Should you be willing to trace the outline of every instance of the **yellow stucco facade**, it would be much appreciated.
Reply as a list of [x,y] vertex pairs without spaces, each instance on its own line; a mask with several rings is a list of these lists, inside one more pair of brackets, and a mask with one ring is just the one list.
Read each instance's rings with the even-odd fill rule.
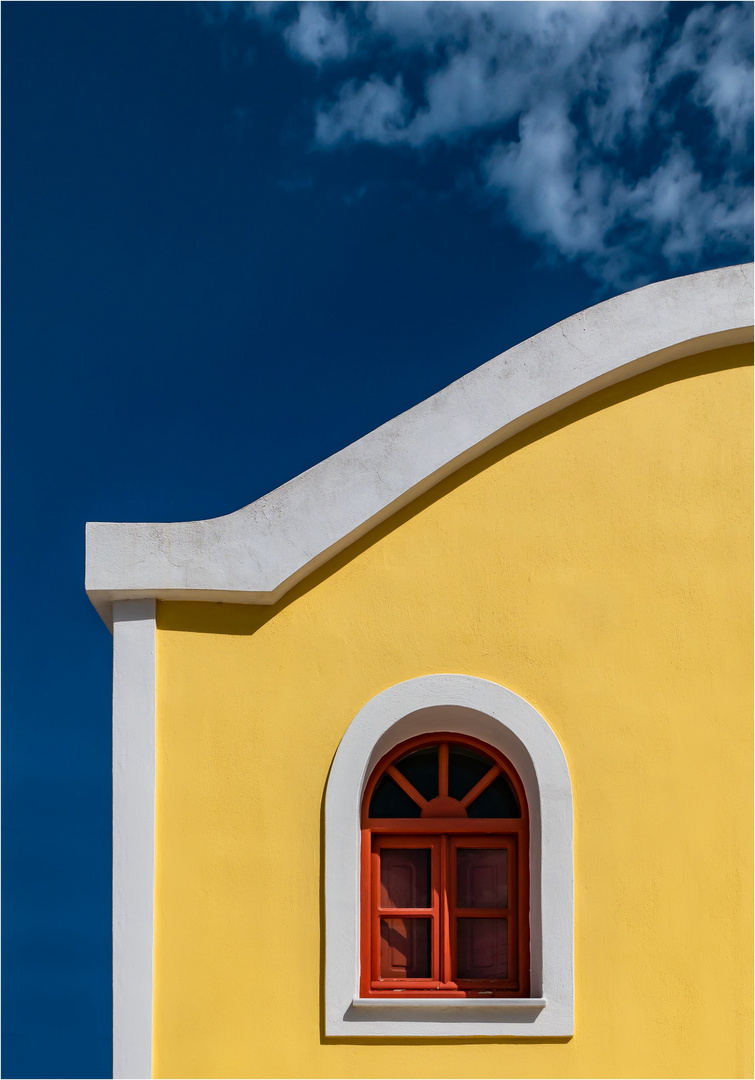
[[[157,744],[153,1068],[156,1077],[480,1077],[744,1077],[752,1075],[752,942],[751,507],[752,347],[734,346],[675,361],[595,394],[526,430],[443,481],[316,571],[273,606],[160,602],[157,614]],[[570,1039],[328,1039],[323,1034],[323,799],[330,766],[344,731],[365,702],[395,683],[442,671],[473,675],[502,684],[528,700],[547,719],[566,753],[574,794],[576,1034]]]

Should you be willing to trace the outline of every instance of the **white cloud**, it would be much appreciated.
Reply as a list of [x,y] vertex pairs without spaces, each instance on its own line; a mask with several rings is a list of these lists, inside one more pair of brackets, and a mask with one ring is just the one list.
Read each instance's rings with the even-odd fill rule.
[[[606,114],[614,128],[620,128],[625,114],[637,114],[642,104],[643,82],[641,70],[647,51],[637,39],[659,9],[658,4],[569,3],[380,3],[367,4],[367,21],[358,44],[362,51],[382,40],[391,42],[397,51],[420,52],[438,60],[424,79],[424,101],[416,101],[414,110],[404,107],[405,124],[391,127],[390,140],[383,131],[375,141],[422,145],[435,139],[457,140],[480,128],[504,122],[539,100],[545,87],[567,86],[578,92],[599,79],[612,91]],[[342,118],[349,96],[359,94],[360,85],[355,83],[341,88],[336,106],[325,103],[318,108],[318,120],[335,107],[342,117],[337,126],[341,139],[374,140],[374,133],[359,127],[359,111],[354,109],[351,127]],[[623,52],[614,47],[621,41],[625,46]]]
[[713,188],[706,189],[689,151],[677,144],[671,150],[660,166],[647,178],[623,192],[626,211],[649,226],[652,234],[662,239],[661,252],[673,265],[690,261],[705,248],[710,236],[731,243],[751,229],[752,201],[749,191],[735,185],[726,177]]
[[329,75],[314,117],[316,143],[331,150],[350,141],[430,149],[440,142],[470,150],[481,189],[501,202],[510,221],[557,256],[580,261],[589,272],[617,286],[640,281],[650,254],[664,258],[671,271],[693,265],[707,251],[742,250],[752,237],[750,193],[743,175],[748,165],[752,123],[752,4],[700,5],[682,14],[666,3],[602,2],[381,2],[341,7],[318,2],[277,5],[274,17],[292,55]]
[[487,186],[506,200],[509,217],[525,234],[544,241],[564,257],[581,261],[590,274],[612,286],[642,282],[647,276],[647,252],[657,251],[674,270],[692,269],[713,244],[734,247],[752,234],[752,199],[750,191],[728,177],[707,189],[690,152],[675,141],[656,168],[638,182],[630,181],[608,165],[580,158],[576,145],[576,131],[562,108],[550,106],[531,111],[522,122],[519,142],[495,147],[484,165]]
[[[263,20],[271,18],[279,12],[284,6],[283,0],[255,0],[247,5],[247,10],[254,13],[254,15]],[[223,6],[233,6],[229,4],[223,4]]]
[[601,206],[602,184],[594,169],[587,169],[580,175],[577,145],[577,130],[569,120],[564,102],[551,102],[533,109],[520,120],[520,141],[496,146],[485,163],[486,182],[490,188],[506,195],[512,219],[530,235],[548,238],[569,258],[596,250],[605,227],[605,208]]
[[708,4],[691,12],[678,39],[666,54],[660,75],[666,82],[680,75],[693,74],[696,79],[690,95],[695,102],[711,111],[717,136],[730,143],[738,150],[745,150],[752,124],[753,103],[752,32],[752,13],[750,4],[731,4],[722,10]]
[[375,75],[360,85],[351,80],[342,87],[338,100],[328,109],[317,113],[315,125],[315,137],[323,146],[333,146],[348,136],[385,145],[396,141],[396,134],[404,130],[407,102],[404,95],[401,77],[397,76],[391,85]]
[[297,18],[285,29],[284,34],[289,50],[300,59],[319,65],[327,61],[344,60],[349,54],[349,36],[344,15],[332,12],[328,5],[310,0],[310,2],[300,4]]

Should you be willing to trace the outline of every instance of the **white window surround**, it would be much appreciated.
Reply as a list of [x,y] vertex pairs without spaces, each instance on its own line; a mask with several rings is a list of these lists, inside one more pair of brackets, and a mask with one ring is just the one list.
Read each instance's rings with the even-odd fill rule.
[[[392,686],[368,702],[352,720],[338,748],[328,780],[325,804],[325,1036],[386,1037],[512,1036],[516,1037],[569,1036],[573,1034],[573,819],[570,774],[560,743],[545,719],[523,698],[494,682],[465,675],[439,673]],[[364,788],[377,762],[392,748],[410,737],[436,731],[456,731],[476,737],[501,750],[517,769],[525,788],[530,811],[530,877],[531,997],[526,999],[407,999],[359,999],[359,887],[360,811]]]

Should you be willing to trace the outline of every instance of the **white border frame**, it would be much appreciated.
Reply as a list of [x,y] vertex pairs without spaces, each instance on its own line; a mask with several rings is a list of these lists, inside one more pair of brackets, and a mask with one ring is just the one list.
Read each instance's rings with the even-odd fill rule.
[[155,664],[156,608],[155,599],[122,600],[113,604],[113,733],[112,756],[113,786],[113,859],[112,876],[113,898],[113,1077],[117,1080],[147,1080],[152,1077],[155,777],[156,668]]
[[[384,1037],[514,1036],[518,1037],[569,1036],[573,1034],[573,817],[571,784],[567,762],[559,742],[546,720],[523,698],[496,683],[467,675],[443,674],[414,679],[389,688],[368,702],[351,722],[337,750],[327,785],[325,808],[325,1036]],[[504,753],[518,771],[524,785],[530,812],[530,875],[531,999],[452,1000],[359,999],[360,909],[360,812],[364,788],[375,765],[394,746],[413,736],[437,731],[456,731],[482,739]]]

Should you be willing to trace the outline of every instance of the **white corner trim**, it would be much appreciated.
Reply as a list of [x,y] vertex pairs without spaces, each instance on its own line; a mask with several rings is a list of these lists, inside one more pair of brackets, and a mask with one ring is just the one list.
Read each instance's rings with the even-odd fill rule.
[[147,1080],[152,1074],[153,917],[154,871],[156,674],[155,670],[155,599],[121,600],[113,605],[114,650],[113,655],[113,734],[112,755],[113,787],[113,1077],[120,1080]]
[[[365,705],[350,724],[338,748],[328,780],[325,803],[325,1032],[327,1036],[434,1037],[457,1036],[568,1036],[573,1034],[574,988],[573,953],[573,821],[571,783],[564,753],[549,724],[527,701],[496,683],[464,675],[446,674],[419,678],[390,687]],[[517,769],[524,785],[530,810],[531,946],[532,999],[414,1001],[359,998],[359,876],[360,810],[364,788],[375,765],[393,746],[417,734],[451,730],[477,737],[502,751]]]
[[113,600],[150,596],[165,599],[270,604],[339,551],[458,468],[541,419],[605,387],[686,355],[752,340],[753,267],[746,264],[650,284],[583,311],[503,353],[453,384],[257,501],[227,516],[202,521],[171,523],[91,523],[87,525],[86,587],[93,604],[108,623]]

